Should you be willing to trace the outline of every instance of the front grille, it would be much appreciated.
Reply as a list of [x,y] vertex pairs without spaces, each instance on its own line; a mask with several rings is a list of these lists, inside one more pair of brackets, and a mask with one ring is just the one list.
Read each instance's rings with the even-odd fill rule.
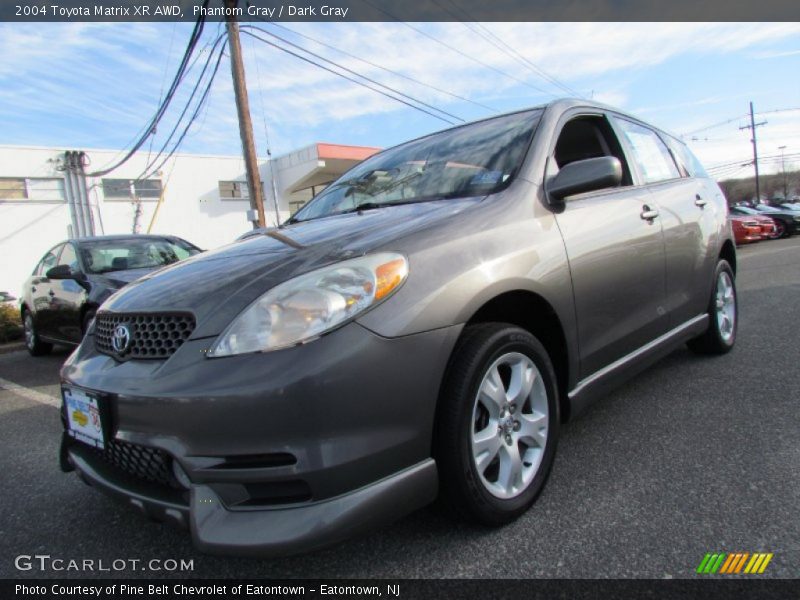
[[[122,360],[133,358],[144,359],[162,359],[170,356],[188,339],[195,327],[195,319],[191,314],[183,313],[147,314],[101,313],[96,316],[95,335],[96,350]],[[115,330],[120,326],[124,326],[128,333],[127,339],[120,335],[115,347]]]
[[174,488],[180,488],[172,473],[170,456],[162,450],[147,447],[118,440],[105,441],[105,450],[94,449],[104,461],[123,473],[131,477],[149,482]]

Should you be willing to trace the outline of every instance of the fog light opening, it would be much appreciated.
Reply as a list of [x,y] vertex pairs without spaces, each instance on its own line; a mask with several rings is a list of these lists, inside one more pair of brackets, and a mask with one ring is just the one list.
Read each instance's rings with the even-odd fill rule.
[[191,481],[188,475],[177,460],[172,460],[172,468],[173,474],[177,482],[186,490],[190,489],[191,485]]

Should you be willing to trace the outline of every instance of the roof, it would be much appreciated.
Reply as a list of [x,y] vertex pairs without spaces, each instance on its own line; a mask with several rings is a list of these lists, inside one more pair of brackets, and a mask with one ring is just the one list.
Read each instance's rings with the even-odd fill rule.
[[135,239],[176,239],[176,236],[170,235],[148,234],[118,234],[114,235],[91,236],[79,238],[70,238],[68,241],[80,243],[87,242],[110,241],[119,241]]

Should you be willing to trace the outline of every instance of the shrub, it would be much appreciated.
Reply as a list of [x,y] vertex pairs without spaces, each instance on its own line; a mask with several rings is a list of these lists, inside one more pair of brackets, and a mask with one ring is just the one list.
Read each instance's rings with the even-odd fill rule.
[[16,306],[5,304],[0,304],[0,343],[4,343],[16,340],[22,338],[23,332],[21,320],[19,311]]

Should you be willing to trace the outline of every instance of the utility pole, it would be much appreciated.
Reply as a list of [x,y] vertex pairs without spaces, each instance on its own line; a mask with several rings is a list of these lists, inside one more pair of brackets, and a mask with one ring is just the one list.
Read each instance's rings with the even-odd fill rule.
[[756,196],[755,203],[760,204],[760,188],[759,171],[757,145],[756,131],[756,127],[765,125],[768,121],[763,121],[759,123],[755,123],[754,116],[754,109],[753,102],[750,100],[750,124],[739,128],[741,130],[747,129],[751,130],[752,134],[751,140],[753,148],[753,162],[755,170],[755,178]]
[[[246,167],[251,208],[258,217],[253,222],[253,229],[266,226],[262,185],[257,163],[254,139],[242,56],[238,24],[235,14],[227,14],[226,21],[231,62],[231,68],[237,108],[240,134]],[[225,4],[228,9],[227,13],[233,13],[239,0],[225,0]]]
[[783,179],[784,195],[784,201],[788,201],[788,184],[785,166],[784,152],[787,147],[786,145],[783,145],[778,148],[781,152],[781,163]]

